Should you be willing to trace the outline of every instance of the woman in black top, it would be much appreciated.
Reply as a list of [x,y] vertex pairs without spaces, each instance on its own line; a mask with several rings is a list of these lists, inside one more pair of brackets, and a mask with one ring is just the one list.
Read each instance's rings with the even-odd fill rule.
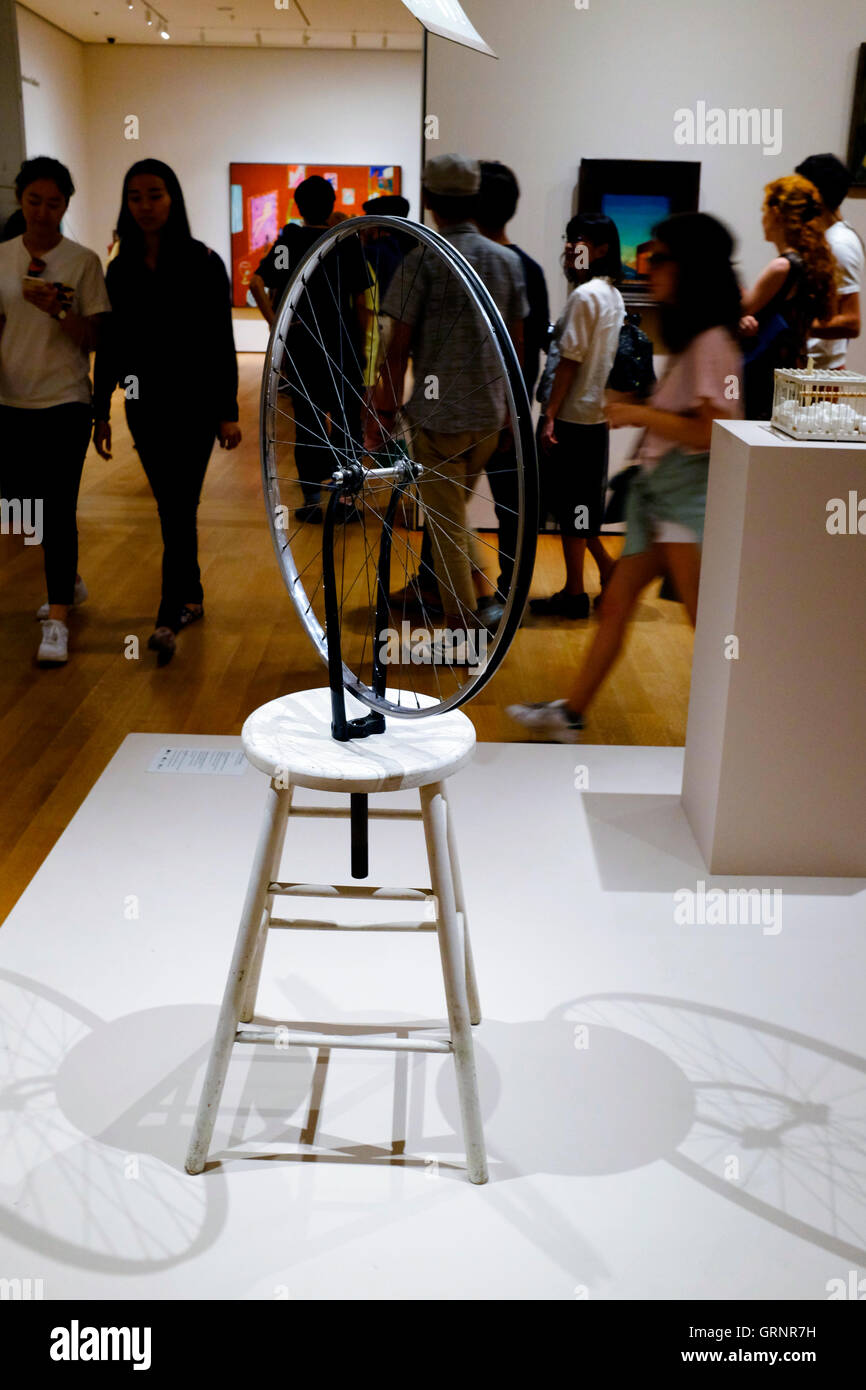
[[772,416],[776,368],[805,366],[804,349],[814,321],[824,321],[835,312],[836,280],[834,259],[822,231],[813,221],[822,211],[821,197],[812,183],[798,175],[788,175],[766,185],[762,221],[765,238],[776,245],[779,253],[764,269],[752,290],[742,296],[741,332],[744,337],[744,395],[745,419],[768,420]]
[[161,161],[149,159],[134,164],[125,177],[118,226],[120,250],[108,268],[106,281],[112,304],[111,325],[95,360],[94,445],[102,458],[111,458],[110,399],[118,382],[125,389],[127,422],[158,507],[164,546],[161,601],[154,631],[147,643],[164,665],[174,654],[176,633],[203,616],[203,594],[198,563],[196,518],[201,488],[216,437],[224,449],[235,449],[241,441],[237,400],[238,376],[232,328],[230,286],[220,256],[192,238],[181,189],[175,173]]

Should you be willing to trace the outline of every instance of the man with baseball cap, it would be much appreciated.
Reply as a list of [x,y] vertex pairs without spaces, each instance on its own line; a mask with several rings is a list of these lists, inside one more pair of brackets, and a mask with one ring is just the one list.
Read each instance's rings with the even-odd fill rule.
[[[434,519],[433,566],[447,628],[468,629],[484,626],[478,595],[490,602],[496,589],[483,575],[479,548],[467,526],[467,504],[506,424],[504,381],[495,351],[478,316],[464,311],[467,293],[443,260],[418,246],[406,256],[400,276],[395,276],[382,303],[382,312],[394,320],[385,361],[374,392],[365,443],[370,450],[382,444],[403,401],[403,385],[410,355],[413,363],[413,391],[405,408],[411,427],[410,447],[414,458],[425,467],[419,485],[423,509]],[[523,321],[529,313],[521,262],[506,248],[482,236],[474,222],[481,183],[480,162],[454,153],[428,161],[423,178],[425,201],[441,234],[470,262],[492,295],[521,356]],[[422,571],[418,584],[427,588]]]

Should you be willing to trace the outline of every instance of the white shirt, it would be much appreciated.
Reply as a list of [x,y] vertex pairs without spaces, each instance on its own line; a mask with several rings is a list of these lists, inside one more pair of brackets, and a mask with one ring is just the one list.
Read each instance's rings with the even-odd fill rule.
[[572,290],[565,308],[558,344],[561,359],[577,362],[579,366],[567,395],[558,412],[558,417],[569,423],[590,424],[604,423],[605,388],[618,348],[620,331],[625,320],[625,306],[621,295],[609,277],[596,276]]
[[[56,320],[24,299],[22,285],[32,259],[21,236],[0,245],[0,314],[6,321],[0,336],[0,404],[24,409],[41,409],[76,402],[90,404],[89,354],[73,342]],[[112,310],[99,258],[94,252],[64,237],[56,247],[41,256],[46,268],[39,278],[47,283],[60,282],[74,290],[69,312],[86,317]]]
[[[840,298],[846,294],[859,293],[864,270],[864,248],[857,233],[845,222],[840,220],[833,223],[824,233],[839,270],[840,277],[837,289]],[[815,366],[823,370],[843,368],[846,363],[848,340],[843,338],[833,339],[813,339],[808,340],[807,353],[815,355]]]

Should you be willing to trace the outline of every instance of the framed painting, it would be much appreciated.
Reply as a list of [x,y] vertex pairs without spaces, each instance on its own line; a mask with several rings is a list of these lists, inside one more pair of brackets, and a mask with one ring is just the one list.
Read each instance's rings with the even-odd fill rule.
[[685,161],[614,160],[584,159],[580,164],[577,212],[601,212],[614,220],[620,235],[623,264],[623,291],[647,293],[649,272],[648,259],[653,226],[673,213],[698,210],[701,162]]
[[250,279],[287,222],[301,220],[294,203],[294,189],[307,177],[318,174],[332,183],[336,194],[335,212],[351,216],[363,215],[363,203],[374,196],[401,193],[401,167],[392,165],[372,165],[232,163],[230,167],[230,185],[232,302],[235,307],[255,307],[248,288]]
[[852,180],[852,188],[866,189],[866,43],[861,43],[855,82],[849,141],[848,162]]

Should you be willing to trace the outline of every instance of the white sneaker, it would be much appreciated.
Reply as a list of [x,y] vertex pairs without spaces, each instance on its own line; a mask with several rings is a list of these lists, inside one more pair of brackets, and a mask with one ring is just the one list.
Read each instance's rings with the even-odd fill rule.
[[449,667],[468,667],[473,674],[479,673],[487,667],[486,631],[479,634],[473,633],[467,637],[462,635],[448,641],[442,638],[418,643],[412,650],[412,661],[419,664]]
[[38,650],[37,659],[40,664],[57,665],[64,664],[68,658],[68,628],[66,624],[57,619],[47,619],[42,622],[42,639]]
[[[82,579],[77,579],[75,583],[73,598],[73,606],[79,606],[85,602],[89,596],[89,592],[86,585]],[[49,604],[46,600],[37,611],[36,616],[39,621],[43,621],[48,618],[49,610]]]
[[507,707],[506,713],[513,719],[532,732],[552,741],[568,744],[578,743],[584,726],[584,720],[578,715],[574,720],[569,714],[566,701],[562,699],[556,701],[522,705],[518,704]]

